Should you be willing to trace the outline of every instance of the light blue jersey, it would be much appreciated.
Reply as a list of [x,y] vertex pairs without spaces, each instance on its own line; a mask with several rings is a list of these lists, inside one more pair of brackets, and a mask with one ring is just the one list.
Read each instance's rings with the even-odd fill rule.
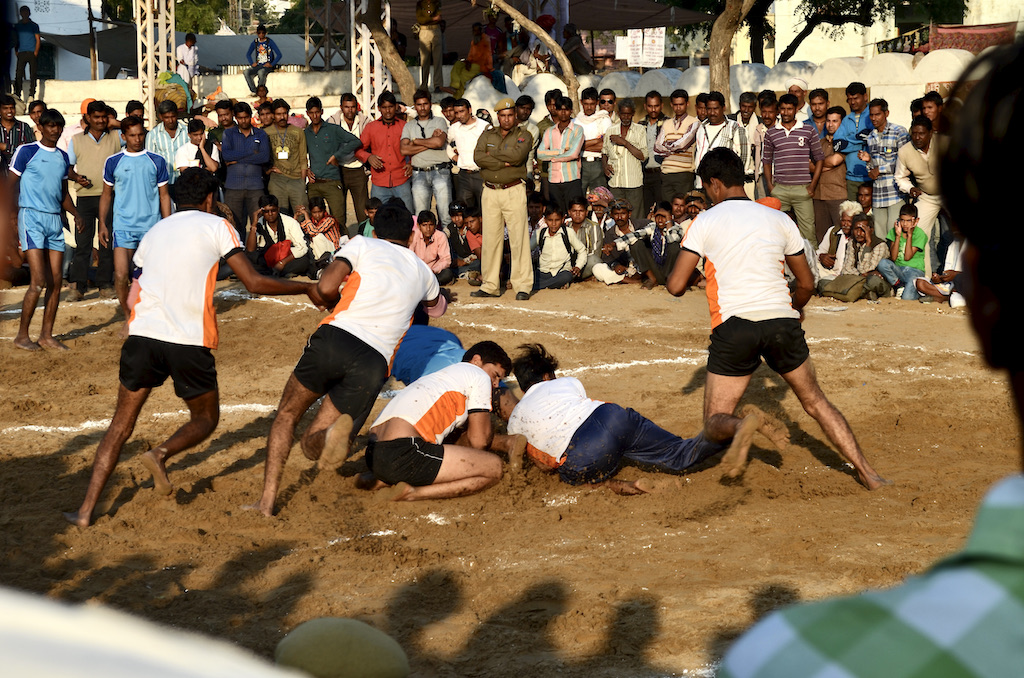
[[20,177],[19,186],[19,207],[52,214],[61,214],[63,210],[61,204],[70,164],[68,154],[59,148],[49,148],[38,142],[21,145],[16,149],[11,162],[10,171]]
[[169,182],[168,166],[163,156],[146,150],[135,153],[122,151],[108,158],[104,166],[103,181],[114,189],[113,228],[116,240],[119,232],[134,234],[132,240],[137,242],[151,227],[161,219],[159,187],[164,186]]

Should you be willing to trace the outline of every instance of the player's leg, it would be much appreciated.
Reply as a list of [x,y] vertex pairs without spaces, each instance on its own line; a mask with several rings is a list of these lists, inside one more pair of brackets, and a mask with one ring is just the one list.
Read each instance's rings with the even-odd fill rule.
[[114,254],[114,287],[118,300],[126,319],[131,315],[127,305],[127,299],[129,288],[129,280],[131,260],[134,253],[134,249],[115,245],[113,252]]
[[91,476],[85,498],[77,512],[64,512],[64,516],[69,522],[85,528],[91,524],[93,511],[116,464],[123,446],[133,431],[138,416],[151,391],[148,387],[133,391],[119,384],[117,404],[110,426],[99,444],[93,464]]
[[460,497],[480,492],[498,483],[502,475],[501,460],[494,454],[472,448],[454,445],[443,445],[443,458],[433,483],[421,486],[414,486],[405,482],[399,482],[383,497],[395,501],[411,501]]
[[45,261],[45,282],[46,288],[44,300],[44,312],[38,344],[45,349],[69,350],[67,346],[53,337],[52,333],[59,304],[59,296],[63,279],[63,266],[64,252],[60,250],[49,249],[40,251],[44,253]]
[[862,483],[869,489],[873,490],[889,483],[872,468],[866,459],[846,419],[838,409],[830,403],[818,385],[811,361],[809,357],[804,363],[795,369],[781,375],[794,391],[805,411],[817,421],[829,439],[855,468]]
[[46,287],[46,279],[49,272],[48,250],[35,248],[25,250],[23,245],[23,250],[30,267],[30,281],[23,300],[19,329],[14,341],[16,347],[33,351],[42,349],[40,344],[29,339],[29,329],[40,295]]
[[166,471],[166,460],[172,456],[195,446],[210,436],[216,428],[219,418],[219,391],[216,389],[186,400],[190,413],[190,420],[175,431],[167,441],[142,455],[142,463],[153,475],[154,486],[158,494],[169,495],[173,489]]
[[311,391],[300,383],[293,372],[288,379],[269,435],[263,492],[260,501],[252,506],[268,517],[273,516],[274,504],[279,486],[282,472],[293,442],[294,430],[299,419],[305,412],[322,394]]

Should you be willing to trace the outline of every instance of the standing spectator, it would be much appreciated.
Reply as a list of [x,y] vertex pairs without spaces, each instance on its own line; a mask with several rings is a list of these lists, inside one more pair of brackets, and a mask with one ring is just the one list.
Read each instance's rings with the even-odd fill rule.
[[227,172],[224,187],[225,202],[231,210],[235,219],[235,224],[241,238],[245,236],[248,217],[259,208],[258,200],[264,194],[263,175],[263,165],[271,161],[271,141],[263,130],[253,127],[250,106],[244,102],[238,102],[233,109],[237,124],[224,130],[221,156],[227,167]]
[[591,56],[583,41],[575,24],[567,23],[563,28],[563,50],[570,63],[575,74],[580,75],[587,75],[593,73],[595,69]]
[[869,179],[866,163],[858,156],[866,147],[866,141],[873,127],[866,107],[867,101],[867,91],[865,85],[859,82],[852,82],[846,89],[846,98],[850,110],[835,135],[835,150],[844,154],[847,168],[847,196],[849,200],[856,200],[858,187]]
[[196,34],[188,33],[185,38],[185,42],[177,47],[176,54],[177,63],[176,72],[183,79],[187,85],[191,86],[191,79],[199,74],[199,66],[197,40]]
[[661,94],[654,89],[645,95],[645,116],[638,124],[644,127],[647,139],[648,157],[643,164],[644,177],[643,190],[642,212],[646,213],[653,205],[662,200],[661,163],[661,157],[654,152],[654,147],[665,121],[663,110],[663,102]]
[[521,95],[516,101],[516,118],[519,125],[529,132],[533,141],[533,148],[528,158],[526,167],[527,171],[527,177],[532,179],[536,174],[537,168],[536,153],[536,149],[540,142],[541,138],[539,126],[530,119],[533,113],[535,105],[533,98],[528,95]]
[[670,99],[674,117],[664,122],[654,147],[654,152],[660,157],[662,178],[661,193],[663,197],[686,193],[693,189],[695,181],[694,149],[692,145],[683,145],[684,137],[698,122],[697,118],[687,113],[689,95],[686,90],[679,89],[672,91]]
[[[347,200],[351,198],[357,224],[366,221],[366,205],[369,197],[366,165],[354,153],[341,167],[344,195],[342,212],[336,215],[340,223],[344,223],[347,218]],[[340,110],[328,120],[359,139],[366,125],[369,121],[359,110],[358,102],[353,93],[347,92],[341,95]],[[345,158],[339,158],[340,162]]]
[[40,115],[48,108],[43,100],[34,100],[28,104],[26,111],[32,122],[30,126],[34,133],[35,140],[38,141],[41,139],[41,133],[38,128]]
[[915,205],[903,205],[900,210],[899,219],[889,230],[886,239],[889,245],[889,256],[878,264],[878,272],[895,288],[902,288],[901,299],[906,300],[916,300],[920,296],[915,284],[916,278],[924,277],[926,264],[924,251],[927,247],[928,241],[927,235],[917,227],[918,219],[918,212]]
[[933,127],[933,131],[938,131],[939,122],[944,106],[944,101],[941,95],[935,91],[928,91],[922,99],[922,114],[930,120]]
[[754,156],[754,198],[758,200],[768,196],[763,169],[763,154],[764,138],[768,130],[776,125],[778,113],[778,103],[772,92],[770,97],[759,97],[759,106],[761,114],[761,122],[757,125],[752,148]]
[[412,169],[412,193],[415,210],[421,213],[430,210],[432,199],[436,204],[436,210],[441,219],[441,225],[445,233],[450,233],[450,218],[447,210],[452,198],[451,177],[451,164],[447,156],[448,126],[444,118],[433,114],[430,93],[423,88],[413,95],[416,117],[405,124],[400,142],[402,155],[408,156]]
[[[77,198],[77,205],[82,227],[76,234],[76,244],[68,278],[74,287],[69,295],[69,301],[80,301],[88,289],[88,273],[92,259],[94,238],[96,234],[104,183],[102,179],[107,159],[121,151],[120,136],[110,132],[108,128],[109,122],[104,101],[93,101],[87,107],[88,130],[72,137],[68,152]],[[112,296],[114,261],[110,243],[101,243],[98,249],[98,264],[95,279],[101,297]],[[112,224],[108,211],[105,227],[110,228]]]
[[[840,107],[833,107],[827,111],[825,125],[826,135],[820,140],[824,157],[821,176],[814,195],[814,205],[815,227],[818,243],[822,240],[826,231],[839,225],[839,207],[842,202],[847,200],[845,158],[842,153],[834,152],[834,136],[846,112]],[[812,107],[816,104],[812,98]]]
[[599,108],[608,113],[613,123],[617,122],[616,108],[617,100],[616,92],[609,88],[605,88],[599,91]]
[[483,236],[481,255],[482,286],[470,296],[483,297],[498,297],[503,291],[499,285],[504,243],[504,231],[508,233],[511,269],[510,282],[518,300],[529,300],[534,286],[534,275],[532,265],[526,207],[526,162],[534,143],[530,133],[517,124],[515,103],[510,97],[500,100],[495,109],[499,127],[487,130],[480,135],[474,152],[475,162],[479,165],[482,182]]
[[754,114],[757,104],[757,96],[752,92],[743,92],[739,98],[739,112],[726,117],[736,121],[743,128],[746,135],[748,149],[746,154],[741,156],[744,160],[746,172],[744,187],[749,199],[755,199],[755,164],[756,160],[755,141],[757,129],[759,122],[758,117]]
[[798,77],[791,77],[784,83],[788,94],[791,94],[797,98],[797,119],[802,122],[810,119],[812,114],[810,109],[806,102],[806,95],[809,85],[805,79]]
[[617,199],[626,199],[633,205],[632,218],[637,219],[643,217],[644,177],[643,164],[648,157],[647,130],[638,124],[633,124],[635,107],[631,99],[624,99],[618,103],[619,123],[608,128],[603,140],[602,160],[612,194]]
[[268,188],[268,192],[278,198],[279,208],[293,215],[297,207],[307,205],[306,180],[309,167],[305,132],[296,126],[289,124],[290,106],[284,99],[275,99],[272,104],[274,115],[274,126],[267,131],[272,147],[272,163]]
[[552,202],[558,205],[563,215],[567,210],[569,199],[582,194],[581,179],[581,155],[584,143],[583,128],[572,122],[572,101],[567,97],[561,96],[554,105],[558,123],[546,130],[537,152],[538,159],[549,162],[549,196]]
[[416,0],[416,20],[418,29],[417,33],[419,45],[420,71],[420,85],[422,89],[429,91],[429,77],[432,65],[433,69],[433,92],[440,92],[443,85],[442,64],[442,36],[440,31],[441,15],[441,0]]
[[[781,210],[793,209],[801,236],[816,245],[817,240],[815,232],[813,196],[819,182],[824,156],[820,141],[814,128],[796,120],[797,100],[794,95],[786,94],[779,99],[780,122],[766,133],[763,154],[763,163],[767,188],[770,194],[782,202]],[[813,163],[813,172],[809,171],[809,163]]]
[[23,5],[20,9],[20,19],[18,23],[14,24],[13,47],[16,53],[16,71],[14,89],[14,94],[20,98],[23,93],[23,80],[26,64],[29,69],[29,99],[36,95],[37,79],[37,61],[41,44],[41,37],[39,25],[30,18],[31,11],[28,6]]
[[413,170],[401,152],[401,140],[406,121],[396,118],[397,102],[394,95],[389,91],[385,91],[378,97],[377,106],[382,118],[368,123],[363,130],[361,137],[362,148],[356,151],[357,157],[370,166],[372,186],[370,194],[384,201],[393,196],[400,198],[409,210],[413,202],[410,178]]
[[[705,107],[707,116],[696,129],[695,139],[694,163],[697,168],[711,149],[721,147],[728,148],[737,154],[744,162],[745,172],[752,172],[753,162],[743,127],[734,120],[729,120],[725,115],[725,98],[720,92],[708,92]],[[700,188],[702,184],[698,176],[694,186]]]
[[481,135],[489,128],[488,124],[474,115],[470,102],[465,99],[457,99],[454,105],[457,122],[450,127],[448,134],[448,154],[458,168],[458,190],[456,198],[466,204],[480,206],[482,195],[482,183],[480,168],[475,159],[475,154]]
[[901,147],[899,151],[894,178],[900,191],[908,195],[917,207],[919,221],[918,226],[929,238],[927,271],[934,271],[937,263],[936,250],[939,237],[937,218],[941,205],[941,199],[938,177],[939,153],[933,146],[933,125],[931,120],[925,116],[919,116],[913,120],[910,132],[910,143]]
[[437,229],[437,220],[432,211],[425,210],[418,213],[415,229],[410,244],[410,248],[431,270],[437,278],[439,285],[446,285],[454,281],[454,274],[451,268],[451,247],[447,237],[444,232]]
[[256,38],[251,44],[246,55],[246,60],[251,66],[245,72],[245,78],[251,93],[256,94],[257,85],[266,85],[268,74],[275,69],[282,57],[282,53],[273,40],[267,37],[267,27],[261,23],[256,30]]
[[145,137],[146,149],[159,155],[163,158],[170,172],[169,190],[173,199],[173,185],[179,173],[174,166],[175,157],[178,150],[189,142],[186,128],[179,123],[177,106],[173,101],[165,100],[158,105],[157,110],[161,123],[155,126]]
[[16,149],[21,145],[32,142],[36,137],[27,123],[17,120],[15,116],[16,102],[12,96],[3,93],[0,97],[0,176],[7,176],[11,159]]
[[873,183],[873,203],[872,208],[876,233],[881,239],[895,222],[900,209],[904,203],[894,179],[898,150],[909,142],[909,136],[907,130],[901,126],[888,123],[888,103],[883,99],[876,98],[869,103],[869,115],[873,128],[866,141],[866,150],[858,153],[858,158],[868,164],[868,175]]
[[[171,215],[171,200],[168,189],[170,170],[163,156],[145,149],[147,133],[140,118],[130,116],[123,121],[121,134],[125,142],[125,149],[106,159],[103,171],[103,186],[99,206],[99,243],[113,248],[114,268],[114,289],[126,319],[131,318],[128,303],[129,279],[132,267],[132,258],[143,237],[157,222]],[[107,219],[113,210],[113,218]],[[108,230],[108,222],[113,227]]]
[[[307,194],[311,206],[313,197],[319,197],[325,199],[334,218],[340,223],[344,223],[346,219],[345,195],[340,167],[344,160],[352,155],[361,145],[360,139],[336,125],[323,121],[323,110],[321,100],[317,97],[310,97],[306,103],[306,112],[309,119],[309,124],[304,131],[309,161]],[[365,178],[360,167],[364,188]]]
[[[562,92],[558,89],[553,89],[545,92],[544,99],[544,103],[548,113],[537,125],[538,136],[534,139],[535,145],[535,151],[539,146],[547,130],[556,123],[555,104],[562,95]],[[544,199],[548,200],[550,196],[549,185],[549,167],[550,163],[538,161],[537,166],[539,173],[540,191]]]
[[[66,346],[53,336],[53,327],[58,307],[65,247],[63,233],[62,212],[68,210],[74,217],[76,230],[80,229],[80,217],[68,194],[67,179],[70,166],[67,154],[56,146],[64,128],[64,119],[56,110],[47,110],[40,116],[39,127],[43,136],[41,141],[20,145],[12,159],[8,184],[18,208],[18,231],[20,248],[29,264],[31,280],[23,300],[19,329],[13,343],[15,347],[33,351],[43,348],[67,350]],[[29,328],[41,293],[45,289],[44,314],[38,342],[29,339]]]
[[[217,147],[218,151],[222,153],[222,145],[223,135],[226,129],[236,126],[233,114],[233,105],[229,99],[222,99],[216,103],[214,108],[216,115],[218,126],[209,130],[207,135],[209,140],[212,140]],[[221,161],[215,174],[222,188],[226,180],[227,172],[227,164]]]
[[582,195],[599,186],[607,186],[602,158],[605,132],[612,124],[610,115],[606,110],[598,110],[598,92],[596,88],[591,87],[583,90],[580,96],[581,111],[573,122],[583,129],[584,137],[581,170]]
[[827,90],[819,88],[811,91],[808,98],[811,115],[806,122],[813,123],[818,132],[819,137],[823,138],[827,135],[826,124],[827,115],[829,108],[829,96]]

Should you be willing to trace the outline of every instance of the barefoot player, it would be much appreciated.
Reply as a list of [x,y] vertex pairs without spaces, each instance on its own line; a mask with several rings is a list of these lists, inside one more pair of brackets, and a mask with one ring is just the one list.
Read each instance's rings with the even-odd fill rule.
[[513,411],[508,423],[508,433],[525,435],[528,442],[526,452],[536,465],[556,472],[564,482],[575,485],[585,484],[604,485],[618,494],[633,495],[648,491],[642,481],[631,482],[613,479],[623,458],[673,471],[681,471],[725,450],[723,461],[728,475],[734,476],[737,460],[745,460],[754,433],[760,430],[781,449],[788,443],[788,435],[757,408],[751,407],[745,417],[711,431],[707,427],[694,438],[682,439],[662,429],[633,410],[588,398],[581,382],[573,377],[556,378],[557,361],[539,344],[522,346],[524,353],[513,362],[513,370],[524,395]]
[[244,252],[232,223],[211,214],[218,183],[213,173],[196,167],[183,171],[176,185],[179,212],[158,222],[141,241],[133,259],[141,273],[132,286],[128,337],[122,348],[117,406],[111,424],[98,447],[86,496],[78,512],[64,514],[69,521],[83,527],[90,525],[95,507],[150,391],[171,377],[177,395],[187,403],[191,418],[165,442],[142,455],[142,463],[153,475],[155,489],[162,495],[173,491],[164,466],[168,458],[200,443],[214,431],[219,417],[219,396],[215,363],[211,351],[219,344],[212,296],[219,262],[222,256],[250,292],[261,294],[307,294],[318,307],[322,303],[314,285],[257,275]]
[[[704,402],[705,431],[714,436],[723,436],[736,427],[735,410],[762,358],[789,384],[808,414],[815,418],[834,445],[854,467],[862,484],[872,491],[888,483],[868,464],[844,416],[826,399],[817,382],[801,326],[804,308],[814,289],[813,278],[803,251],[803,241],[793,221],[781,212],[749,200],[744,190],[743,161],[730,149],[717,148],[708,152],[697,171],[714,205],[693,222],[683,242],[681,252],[666,284],[669,293],[682,297],[700,257],[706,257],[707,294],[712,324]],[[783,262],[789,265],[798,282],[792,296],[783,273]]]
[[272,516],[281,475],[291,449],[296,422],[312,404],[326,394],[312,423],[301,439],[302,452],[309,460],[318,460],[321,468],[336,468],[346,459],[351,439],[360,430],[388,376],[390,363],[418,305],[423,304],[429,317],[441,317],[447,305],[433,272],[408,247],[413,228],[412,214],[400,205],[386,204],[375,215],[375,238],[357,236],[336,252],[334,261],[321,274],[317,287],[324,300],[335,307],[309,339],[303,353],[286,384],[269,436],[263,493],[255,508],[266,516]]
[[[506,352],[495,342],[483,341],[466,350],[462,361],[420,378],[398,393],[383,410],[371,428],[371,440],[366,451],[367,464],[379,483],[374,489],[392,485],[387,498],[397,501],[448,498],[474,494],[495,485],[502,476],[501,459],[487,450],[497,441],[502,448],[508,436],[494,436],[491,422],[492,392],[511,369],[511,362]],[[448,444],[444,441],[464,427],[465,431],[458,444]]]
[[[68,193],[67,181],[70,164],[68,155],[56,146],[65,125],[62,115],[54,110],[46,110],[40,116],[38,126],[41,136],[40,141],[18,146],[11,160],[9,181],[18,206],[18,230],[21,248],[29,262],[31,279],[23,301],[20,326],[13,344],[18,348],[35,351],[41,348],[67,350],[66,346],[55,338],[52,333],[59,302],[59,295],[63,278],[62,270],[65,246],[63,232],[62,212],[66,210],[73,215],[77,230],[82,223]],[[44,315],[38,342],[29,339],[29,328],[40,294],[45,288]]]

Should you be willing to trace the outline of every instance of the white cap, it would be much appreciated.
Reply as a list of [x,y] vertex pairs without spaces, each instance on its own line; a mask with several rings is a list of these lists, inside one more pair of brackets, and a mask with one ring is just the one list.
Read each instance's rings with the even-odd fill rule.
[[809,86],[808,82],[804,79],[799,77],[792,77],[785,82],[785,89],[788,90],[794,85],[798,86],[803,90],[808,90]]

